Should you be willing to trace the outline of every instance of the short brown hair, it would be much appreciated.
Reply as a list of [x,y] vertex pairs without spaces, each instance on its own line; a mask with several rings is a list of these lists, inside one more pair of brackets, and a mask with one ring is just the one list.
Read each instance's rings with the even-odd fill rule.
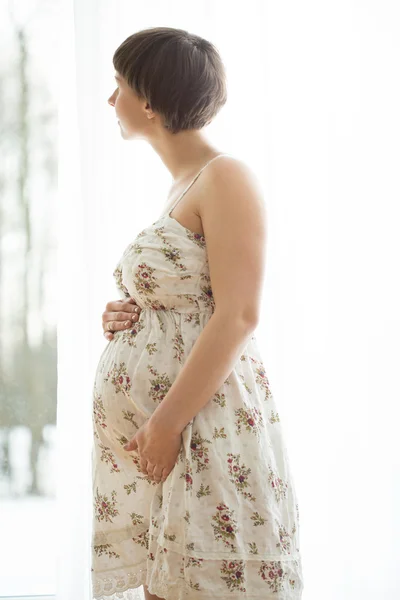
[[156,27],[139,31],[128,37],[116,50],[113,57],[113,64],[117,72],[122,75],[129,85],[141,99],[146,99],[152,109],[161,115],[165,127],[173,133],[189,129],[200,129],[211,122],[227,100],[226,79],[225,69],[218,51],[212,43],[195,34],[190,33],[185,30],[166,27]]

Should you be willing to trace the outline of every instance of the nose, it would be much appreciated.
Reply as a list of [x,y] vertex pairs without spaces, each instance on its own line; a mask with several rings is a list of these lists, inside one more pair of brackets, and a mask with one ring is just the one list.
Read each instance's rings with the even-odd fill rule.
[[108,100],[108,104],[111,106],[114,106],[115,104],[115,97],[117,90],[116,88],[113,93],[109,98]]

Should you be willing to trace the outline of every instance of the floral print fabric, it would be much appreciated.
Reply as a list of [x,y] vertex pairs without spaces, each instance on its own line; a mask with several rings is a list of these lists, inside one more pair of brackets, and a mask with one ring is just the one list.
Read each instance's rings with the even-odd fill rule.
[[126,249],[116,267],[114,274],[120,297],[134,297],[143,312],[132,330],[116,332],[100,357],[93,389],[93,436],[92,469],[93,482],[92,587],[94,599],[131,600],[138,598],[138,587],[146,583],[150,592],[168,600],[203,600],[211,598],[297,600],[301,598],[303,586],[299,538],[299,509],[278,412],[254,334],[249,338],[233,370],[210,400],[184,429],[182,447],[175,466],[164,483],[153,482],[140,472],[138,454],[125,451],[123,446],[149,417],[165,396],[214,310],[205,238],[189,230],[167,214],[142,231]]

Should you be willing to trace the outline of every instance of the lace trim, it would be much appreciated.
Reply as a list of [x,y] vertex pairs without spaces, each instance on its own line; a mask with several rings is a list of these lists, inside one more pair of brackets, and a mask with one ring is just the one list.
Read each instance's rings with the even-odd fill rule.
[[[110,578],[105,577],[96,579],[93,588],[93,600],[145,600],[144,589],[138,587],[145,584],[151,594],[156,595],[167,600],[180,600],[193,594],[193,590],[187,582],[181,579],[173,581],[167,579],[163,580],[166,574],[160,570],[157,574],[158,580],[146,583],[147,575],[146,569],[139,569],[135,572],[126,571],[122,570],[114,572],[114,576]],[[260,594],[247,594],[245,598],[256,600],[265,600],[281,597],[260,588]],[[301,587],[298,591],[293,590],[285,593],[285,598],[292,600],[302,600],[303,581]],[[211,591],[203,592],[202,598],[208,596],[211,600],[216,597]],[[231,598],[243,598],[243,593],[230,595]],[[225,599],[226,595],[218,597]]]
[[93,587],[93,600],[145,600],[144,592],[137,589],[141,585],[145,584],[148,588],[149,592],[168,600],[176,600],[176,591],[188,591],[189,587],[185,581],[174,582],[172,591],[171,585],[164,581],[146,584],[146,576],[147,574],[146,569],[140,569],[136,572],[127,572],[121,571],[112,578],[106,578],[97,579]]
[[93,599],[98,600],[144,600],[144,592],[140,593],[138,587],[146,582],[146,569],[140,569],[136,572],[128,572],[121,570],[115,573],[113,577],[109,577],[96,578],[93,574]]

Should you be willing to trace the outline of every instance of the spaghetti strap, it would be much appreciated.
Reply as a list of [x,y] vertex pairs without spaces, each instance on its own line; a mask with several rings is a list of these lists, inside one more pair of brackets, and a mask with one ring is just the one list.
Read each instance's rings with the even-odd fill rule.
[[171,213],[185,194],[195,182],[205,168],[212,162],[221,156],[229,156],[229,154],[227,153],[221,153],[209,160],[200,170],[189,184],[181,194],[173,205],[168,212],[168,216],[171,216]]

